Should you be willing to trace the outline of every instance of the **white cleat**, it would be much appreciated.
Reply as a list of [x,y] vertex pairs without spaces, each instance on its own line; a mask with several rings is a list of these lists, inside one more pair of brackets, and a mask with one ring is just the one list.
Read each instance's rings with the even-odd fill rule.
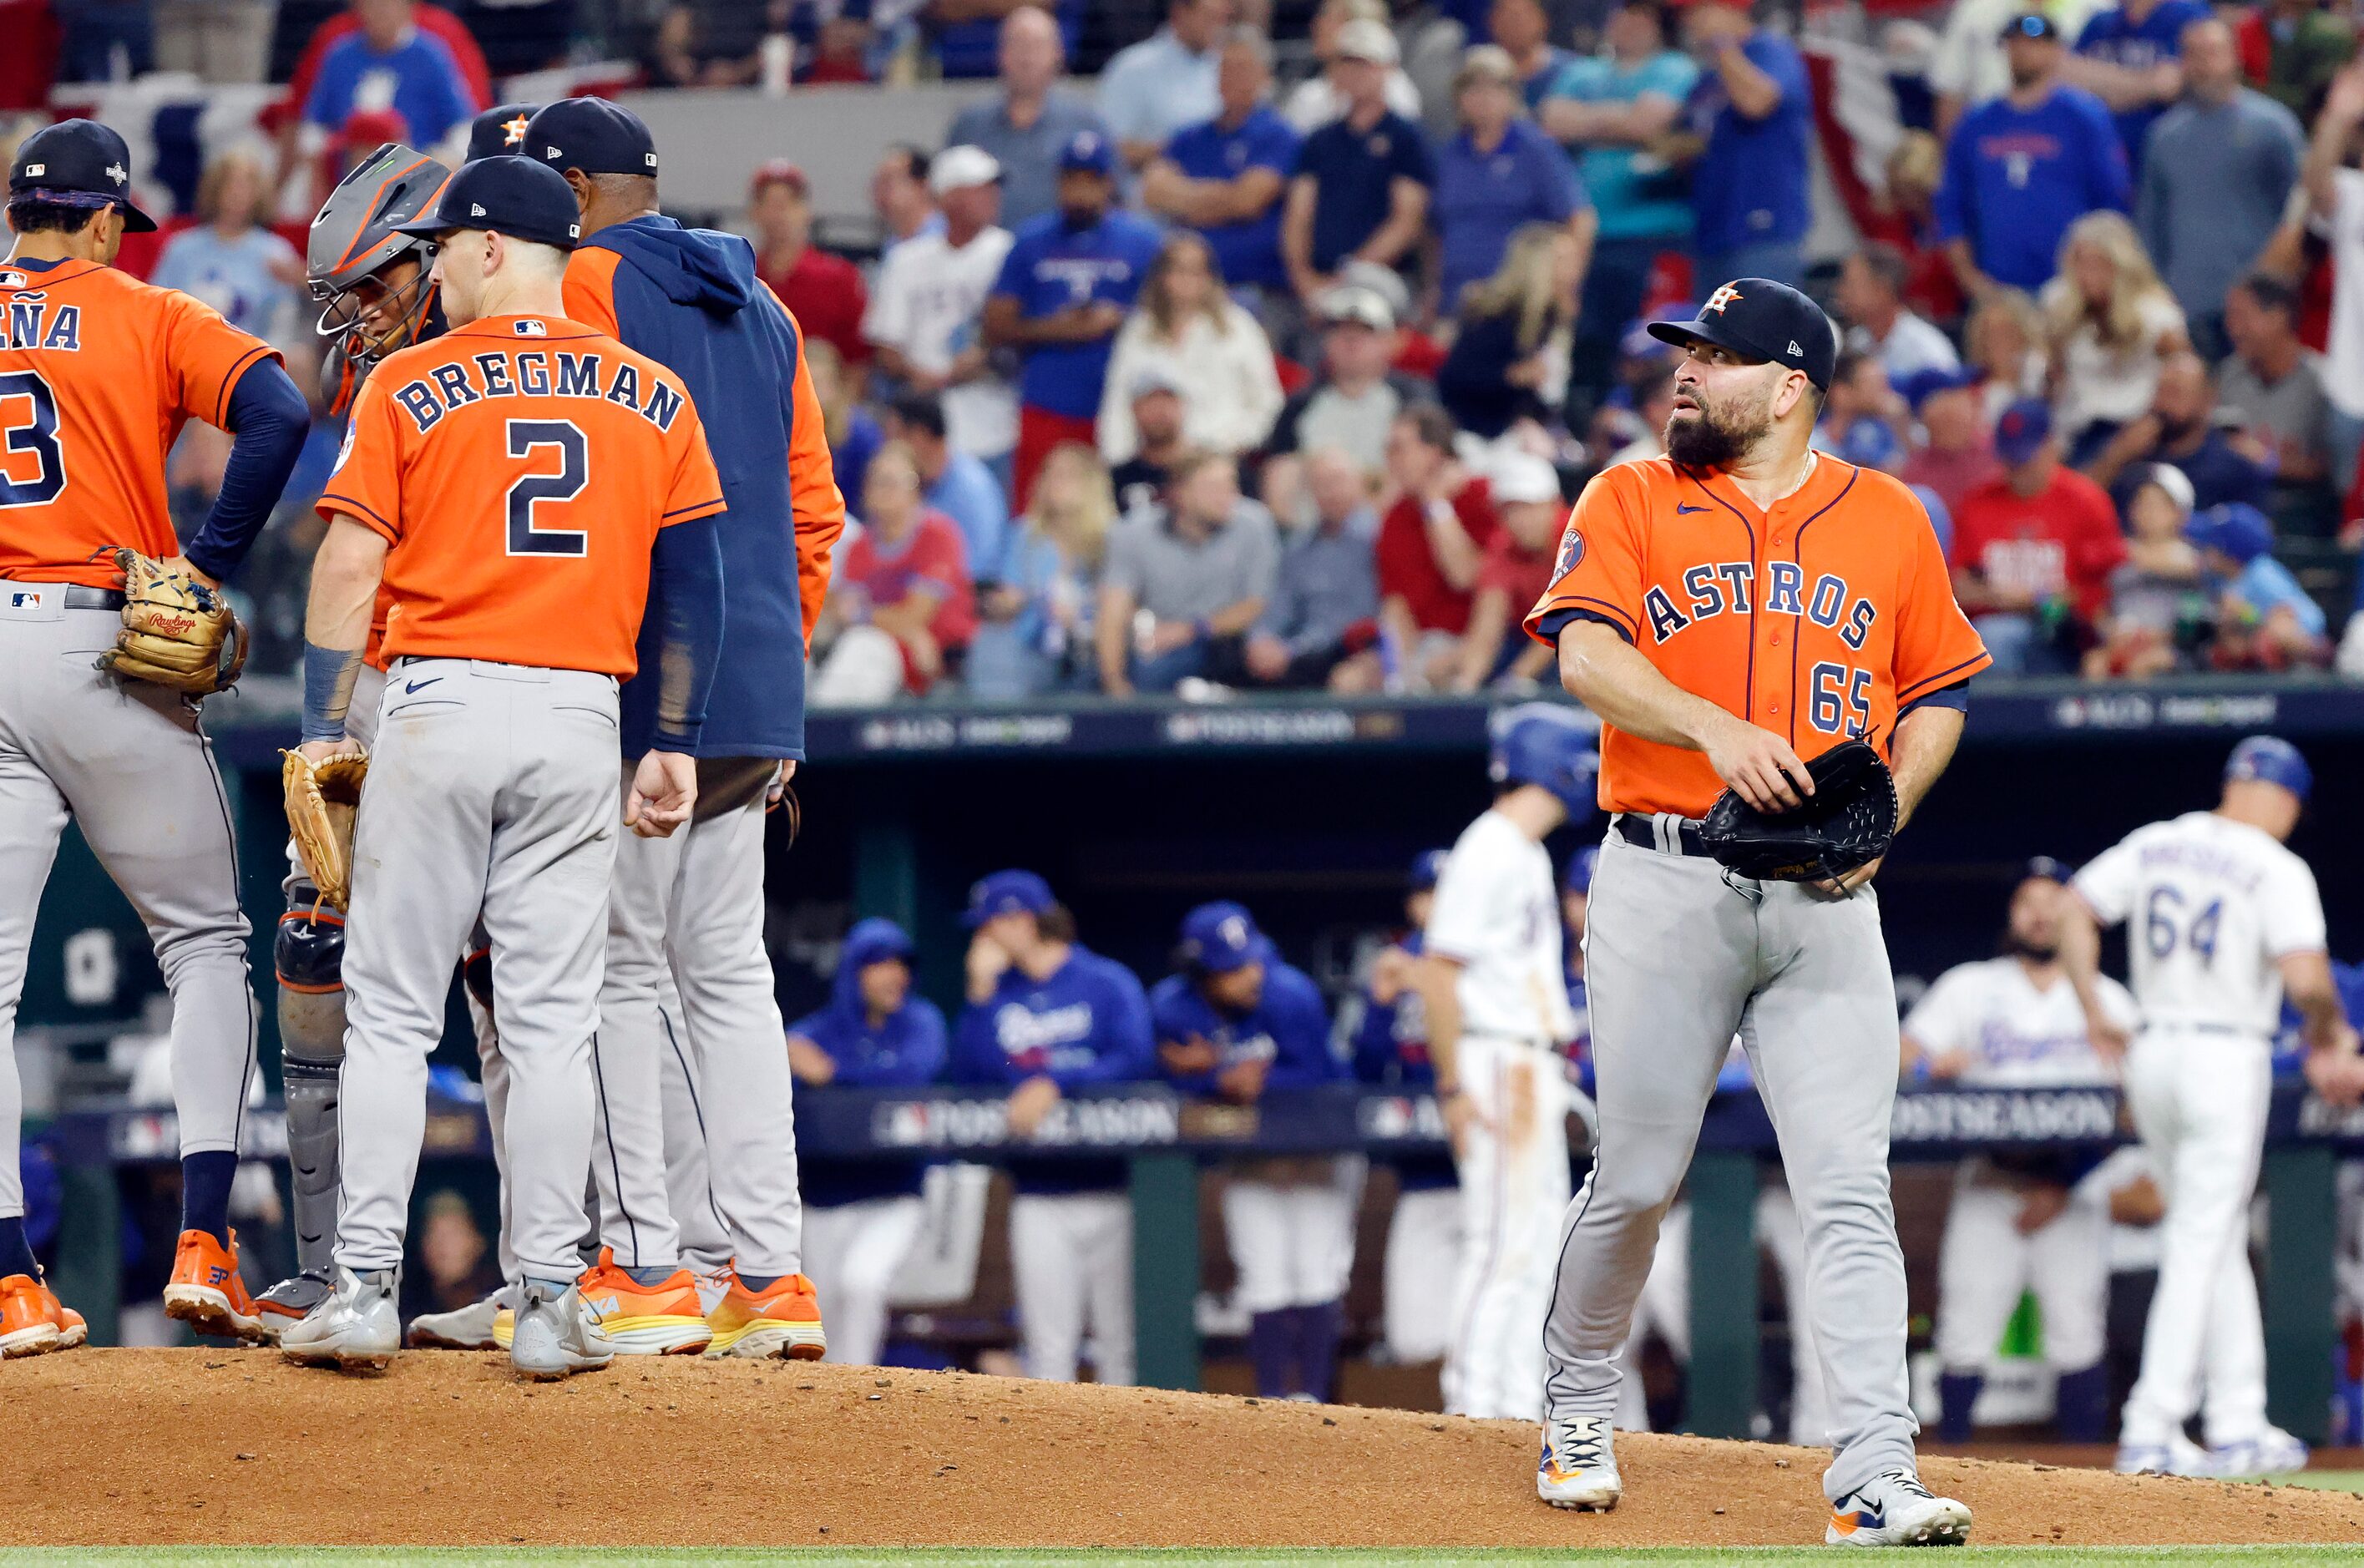
[[2210,1474],[2225,1479],[2253,1479],[2301,1471],[2307,1467],[2311,1451],[2305,1443],[2286,1431],[2270,1425],[2253,1437],[2230,1444],[2211,1446],[2206,1454]]
[[561,1289],[550,1282],[530,1280],[524,1284],[516,1315],[510,1352],[513,1368],[521,1377],[536,1381],[557,1381],[577,1373],[608,1367],[615,1353],[614,1347],[571,1284]]
[[514,1289],[506,1285],[484,1298],[449,1312],[419,1315],[411,1320],[407,1341],[411,1347],[461,1350],[490,1350],[506,1347],[500,1344],[496,1335],[496,1319],[498,1314],[513,1306]]
[[2113,1467],[2118,1473],[2189,1477],[2212,1477],[2217,1473],[2211,1454],[2180,1433],[2162,1443],[2121,1443]]
[[284,1356],[301,1364],[333,1366],[340,1370],[383,1370],[401,1347],[401,1328],[396,1303],[396,1272],[391,1269],[359,1273],[339,1265],[330,1295],[303,1318],[289,1325],[278,1337]]
[[1971,1528],[1971,1511],[1958,1501],[1932,1494],[1910,1469],[1899,1468],[1886,1471],[1834,1505],[1832,1518],[1825,1534],[1825,1545],[1869,1547],[1963,1545]]
[[1587,1511],[1608,1511],[1615,1507],[1622,1494],[1622,1483],[1614,1456],[1612,1420],[1604,1417],[1577,1417],[1545,1421],[1536,1484],[1539,1498],[1557,1507]]

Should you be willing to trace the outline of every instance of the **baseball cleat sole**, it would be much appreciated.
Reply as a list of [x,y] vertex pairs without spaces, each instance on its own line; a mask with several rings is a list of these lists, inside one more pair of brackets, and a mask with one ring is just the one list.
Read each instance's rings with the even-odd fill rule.
[[282,1346],[281,1354],[287,1360],[300,1365],[328,1368],[348,1373],[374,1373],[386,1371],[394,1358],[394,1351],[341,1352],[332,1350],[296,1350]]
[[718,1335],[704,1353],[709,1357],[737,1357],[753,1359],[821,1360],[826,1354],[826,1334],[820,1325],[800,1326],[762,1323],[730,1338]]
[[64,1333],[54,1324],[40,1323],[0,1337],[0,1359],[16,1359],[34,1356],[69,1348],[70,1344]]
[[213,1337],[239,1340],[250,1343],[266,1342],[272,1338],[257,1317],[243,1316],[233,1309],[226,1294],[204,1286],[176,1284],[166,1287],[163,1296],[167,1318],[188,1324],[197,1333]]

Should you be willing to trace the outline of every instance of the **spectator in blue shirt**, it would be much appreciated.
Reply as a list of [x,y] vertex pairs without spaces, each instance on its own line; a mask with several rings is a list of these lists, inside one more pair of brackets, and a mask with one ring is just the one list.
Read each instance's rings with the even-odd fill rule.
[[[911,1161],[833,1161],[808,1156],[799,1162],[799,1188],[804,1206],[804,1270],[829,1296],[830,1357],[849,1364],[876,1364],[887,1325],[887,1291],[918,1237],[922,1220],[923,1164]],[[828,1005],[788,1026],[786,1046],[792,1070],[800,1085],[875,1088],[915,1087],[933,1082],[947,1062],[947,1022],[932,1002],[912,995],[913,943],[893,921],[873,917],[855,924],[845,939]]]
[[330,46],[322,57],[310,96],[304,106],[305,122],[333,137],[357,109],[390,108],[403,117],[414,145],[432,150],[483,108],[449,47],[440,39],[417,28],[411,0],[372,0],[354,8],[362,28]]
[[1243,28],[1232,31],[1221,49],[1218,79],[1221,109],[1215,117],[1179,131],[1144,174],[1142,201],[1154,213],[1195,229],[1207,240],[1224,279],[1237,293],[1287,292],[1288,277],[1280,251],[1281,206],[1303,139],[1268,102],[1271,75],[1270,44],[1260,32]]
[[1438,155],[1434,210],[1440,253],[1439,281],[1444,309],[1455,309],[1466,285],[1491,275],[1500,264],[1513,233],[1531,223],[1567,227],[1583,258],[1589,259],[1594,224],[1592,210],[1564,153],[1522,113],[1511,57],[1500,47],[1486,45],[1469,50],[1455,79],[1455,97],[1464,128]]
[[926,0],[919,15],[932,45],[942,74],[946,79],[978,78],[1008,73],[1006,19],[1022,10],[1034,11],[1051,24],[1051,33],[1062,53],[1071,55],[1079,41],[1085,0],[1031,0],[1014,6],[1009,0]]
[[1572,388],[1586,405],[1597,404],[1612,385],[1617,345],[1639,312],[1656,258],[1663,250],[1685,249],[1696,226],[1686,179],[1648,149],[1674,128],[1701,72],[1688,55],[1667,46],[1658,0],[1631,0],[1611,14],[1605,32],[1607,50],[1596,57],[1573,59],[1563,68],[1537,113],[1540,124],[1554,139],[1583,150],[1577,168],[1596,213],[1596,237],[1585,282],[1571,373]]
[[985,308],[981,326],[988,347],[1015,349],[1023,356],[1019,436],[1012,462],[1015,499],[1022,509],[1043,461],[1064,440],[1093,444],[1110,349],[1163,243],[1158,228],[1140,216],[1115,207],[1116,150],[1102,133],[1084,130],[1074,137],[1061,154],[1057,210],[1020,226]]
[[1790,40],[1752,22],[1745,0],[1700,0],[1687,12],[1686,29],[1693,52],[1707,62],[1686,106],[1687,119],[1702,150],[1691,171],[1696,224],[1693,249],[1703,286],[1741,276],[1765,277],[1794,285],[1802,281],[1802,242],[1811,220],[1809,199],[1811,90],[1802,57]]
[[[1154,1032],[1164,1073],[1182,1092],[1254,1105],[1270,1089],[1301,1088],[1333,1081],[1341,1073],[1330,1049],[1329,1020],[1319,990],[1304,973],[1281,961],[1243,906],[1226,901],[1198,906],[1183,920],[1179,949],[1183,971],[1159,983],[1150,998]],[[1240,1278],[1234,1302],[1250,1314],[1249,1349],[1260,1396],[1329,1399],[1353,1244],[1354,1197],[1359,1186],[1333,1158],[1247,1163],[1234,1168],[1223,1197],[1224,1226]]]
[[982,460],[950,444],[942,397],[934,393],[907,393],[891,405],[886,434],[909,445],[917,466],[926,505],[942,512],[960,528],[966,549],[966,559],[976,565],[976,577],[984,581],[1005,551],[1009,510],[1000,484]]
[[1098,90],[1099,109],[1130,169],[1143,169],[1179,129],[1212,117],[1219,111],[1218,49],[1231,18],[1232,0],[1168,0],[1166,23],[1149,38],[1118,51],[1102,70]]
[[165,245],[150,280],[156,284],[190,294],[216,308],[235,327],[269,341],[288,338],[304,274],[304,262],[287,240],[262,223],[269,202],[270,184],[261,162],[251,152],[233,150],[216,158],[207,167],[198,187],[196,206],[205,225],[178,232]]
[[2215,668],[2276,671],[2324,665],[2330,657],[2327,617],[2286,566],[2272,556],[2272,528],[2265,515],[2250,505],[2237,504],[2212,507],[2194,516],[2185,535],[2201,552],[2202,565],[2217,594],[2217,632],[2209,658]]
[[2125,209],[2130,195],[2130,178],[2124,147],[2102,101],[2060,79],[2063,52],[2057,30],[2047,17],[2033,13],[2014,18],[2005,29],[2003,46],[2013,86],[2006,96],[1979,105],[1962,116],[1947,144],[1945,172],[1935,201],[1936,229],[1966,293],[1981,298],[1999,285],[2034,293],[2054,275],[2063,238],[2078,218],[2096,209]]
[[1030,220],[1058,207],[1059,160],[1064,150],[1083,131],[1110,135],[1098,112],[1086,101],[1057,87],[1065,63],[1059,26],[1042,9],[1030,4],[1009,11],[999,27],[999,72],[1003,91],[998,97],[973,105],[953,117],[945,135],[945,146],[971,144],[989,152],[1000,165],[1002,188],[1001,223],[1014,232]]
[[2149,128],[2182,94],[2181,42],[2185,28],[2213,14],[2202,0],[2129,0],[2120,7],[2100,11],[2087,21],[2077,40],[2076,56],[2065,67],[2066,79],[2097,95],[2110,108],[2131,169],[2139,173]]
[[2152,464],[2169,464],[2181,472],[2193,488],[2192,506],[2200,512],[2233,505],[2259,509],[2269,504],[2273,469],[2235,447],[2216,424],[2216,395],[2210,369],[2198,354],[2183,348],[2162,355],[2150,409],[2123,425],[2084,466],[2089,477],[2110,490],[2123,517],[2143,475]]
[[[1140,982],[1126,968],[1081,946],[1073,917],[1034,872],[1008,869],[973,884],[965,922],[974,933],[966,959],[966,1002],[953,1045],[953,1077],[959,1083],[1009,1090],[1009,1136],[1020,1147],[1035,1140],[1069,1090],[1148,1079],[1155,1070],[1149,1010]],[[1005,1162],[1016,1189],[1010,1217],[1013,1273],[1028,1375],[1073,1382],[1088,1325],[1098,1382],[1119,1385],[1132,1382],[1132,1228],[1126,1164],[1121,1159],[1019,1157]]]
[[1346,104],[1344,114],[1308,136],[1290,184],[1282,229],[1282,251],[1297,296],[1310,306],[1334,285],[1341,268],[1356,260],[1399,268],[1422,237],[1435,177],[1433,154],[1421,128],[1388,107],[1387,77],[1399,60],[1395,37],[1383,23],[1358,17],[1339,28],[1332,75]]

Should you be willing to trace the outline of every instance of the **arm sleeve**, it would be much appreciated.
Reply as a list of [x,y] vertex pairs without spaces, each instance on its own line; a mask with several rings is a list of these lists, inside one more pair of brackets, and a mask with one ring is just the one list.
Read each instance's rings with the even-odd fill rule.
[[946,1023],[942,1012],[934,1003],[915,998],[907,1007],[911,1029],[891,1082],[900,1085],[918,1086],[934,1082],[944,1071],[948,1056]]
[[1130,519],[1121,519],[1110,537],[1101,579],[1103,585],[1139,595],[1143,586],[1143,575],[1137,557],[1138,531],[1130,525]]
[[2262,902],[2263,932],[2269,957],[2278,960],[2287,954],[2326,950],[2326,925],[2314,873],[2294,856],[2278,857],[2277,873],[2269,880],[2270,895]]
[[1153,1028],[1145,993],[1129,972],[1111,973],[1103,999],[1108,1016],[1100,1048],[1091,1064],[1058,1075],[1063,1084],[1117,1083],[1153,1078],[1155,1057]]
[[1488,868],[1480,864],[1477,847],[1459,845],[1446,862],[1438,881],[1423,942],[1426,951],[1465,962],[1483,951],[1493,940],[1496,922]]
[[687,406],[672,436],[677,447],[675,471],[652,556],[652,597],[661,605],[663,617],[659,658],[660,695],[656,744],[675,752],[693,750],[699,734],[719,651],[722,623],[722,573],[719,537],[713,519],[724,509],[720,485],[701,423]]
[[274,359],[253,362],[231,393],[225,423],[234,438],[217,499],[205,523],[183,551],[196,567],[218,580],[234,574],[274,510],[305,443],[311,421],[307,404],[291,378]]
[[953,1083],[972,1084],[1006,1084],[1011,1080],[1007,1057],[995,1040],[993,1019],[995,1003],[965,1006],[957,1019],[951,1042],[949,1079]]
[[1397,1006],[1381,1006],[1370,1000],[1366,991],[1362,999],[1362,1011],[1351,1041],[1353,1077],[1361,1082],[1373,1084],[1384,1083],[1399,1058],[1395,1034]]
[[1268,517],[1259,515],[1253,517],[1254,528],[1246,556],[1243,597],[1270,600],[1277,584],[1280,552],[1277,527]]
[[1901,1032],[1927,1050],[1950,1051],[1962,1045],[1965,982],[1962,969],[1957,968],[1943,974],[1905,1018]]
[[2102,926],[2114,926],[2126,918],[2132,909],[2137,884],[2138,853],[2130,837],[2079,870],[2070,885]]
[[1913,553],[1904,574],[1892,655],[1896,699],[1900,708],[1937,689],[1967,680],[1990,666],[1991,658],[1956,600],[1946,565],[1935,533],[1917,498],[1899,486],[1899,505],[1912,508],[1908,529]]
[[391,544],[400,543],[402,450],[399,417],[384,376],[374,376],[364,383],[351,411],[338,461],[316,508],[326,521],[344,515],[381,534]]
[[901,276],[908,268],[898,265],[897,252],[890,251],[882,263],[860,326],[863,338],[872,344],[904,349],[909,328],[909,291]]
[[1332,1051],[1330,1021],[1317,991],[1308,983],[1288,986],[1274,1018],[1277,1059],[1268,1087],[1302,1087],[1333,1081],[1343,1075],[1342,1064]]
[[620,258],[617,252],[599,248],[583,247],[571,253],[563,282],[563,302],[568,317],[623,341],[614,295],[614,273]]
[[792,316],[775,297],[774,302],[790,324],[794,367],[788,393],[790,404],[790,498],[795,525],[797,565],[804,640],[808,653],[831,577],[831,553],[844,530],[847,510],[834,473],[833,459],[828,444],[824,415],[812,382],[802,334]]
[[228,430],[229,406],[235,388],[250,368],[262,360],[278,361],[277,352],[262,340],[232,326],[217,311],[187,295],[170,293],[157,295],[165,302],[161,343],[166,368],[166,383],[173,406],[182,414]]
[[2089,111],[2092,124],[2088,133],[2089,152],[2093,161],[2093,199],[2096,206],[2125,211],[2131,198],[2131,175],[2128,157],[2124,141],[2106,110],[2095,102]]
[[1619,465],[1598,475],[1586,485],[1564,530],[1550,587],[1525,617],[1525,630],[1538,640],[1556,647],[1558,634],[1570,619],[1589,618],[1606,622],[1631,642],[1637,641],[1643,629],[1643,574],[1646,522],[1645,488],[1647,483],[1632,465]]
[[1968,237],[1968,203],[1971,181],[1973,159],[1969,122],[1958,123],[1946,146],[1943,172],[1933,204],[1936,235],[1941,242]]

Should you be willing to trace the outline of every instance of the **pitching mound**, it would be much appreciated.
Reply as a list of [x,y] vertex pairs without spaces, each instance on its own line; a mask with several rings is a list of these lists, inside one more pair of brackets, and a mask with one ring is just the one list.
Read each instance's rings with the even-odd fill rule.
[[[1824,1518],[1816,1451],[1671,1437],[1622,1439],[1627,1500],[1611,1516],[1561,1514],[1533,1498],[1534,1429],[1396,1412],[797,1363],[630,1362],[557,1385],[521,1385],[493,1355],[412,1351],[376,1378],[297,1369],[262,1351],[80,1351],[0,1365],[5,1425],[40,1454],[39,1485],[16,1488],[6,1513],[10,1546],[94,1544],[645,1545],[1613,1546],[1819,1542]],[[2349,1541],[2364,1539],[2364,1497],[1972,1461],[1930,1460],[1927,1478],[1973,1507],[1979,1542],[2069,1545]]]

